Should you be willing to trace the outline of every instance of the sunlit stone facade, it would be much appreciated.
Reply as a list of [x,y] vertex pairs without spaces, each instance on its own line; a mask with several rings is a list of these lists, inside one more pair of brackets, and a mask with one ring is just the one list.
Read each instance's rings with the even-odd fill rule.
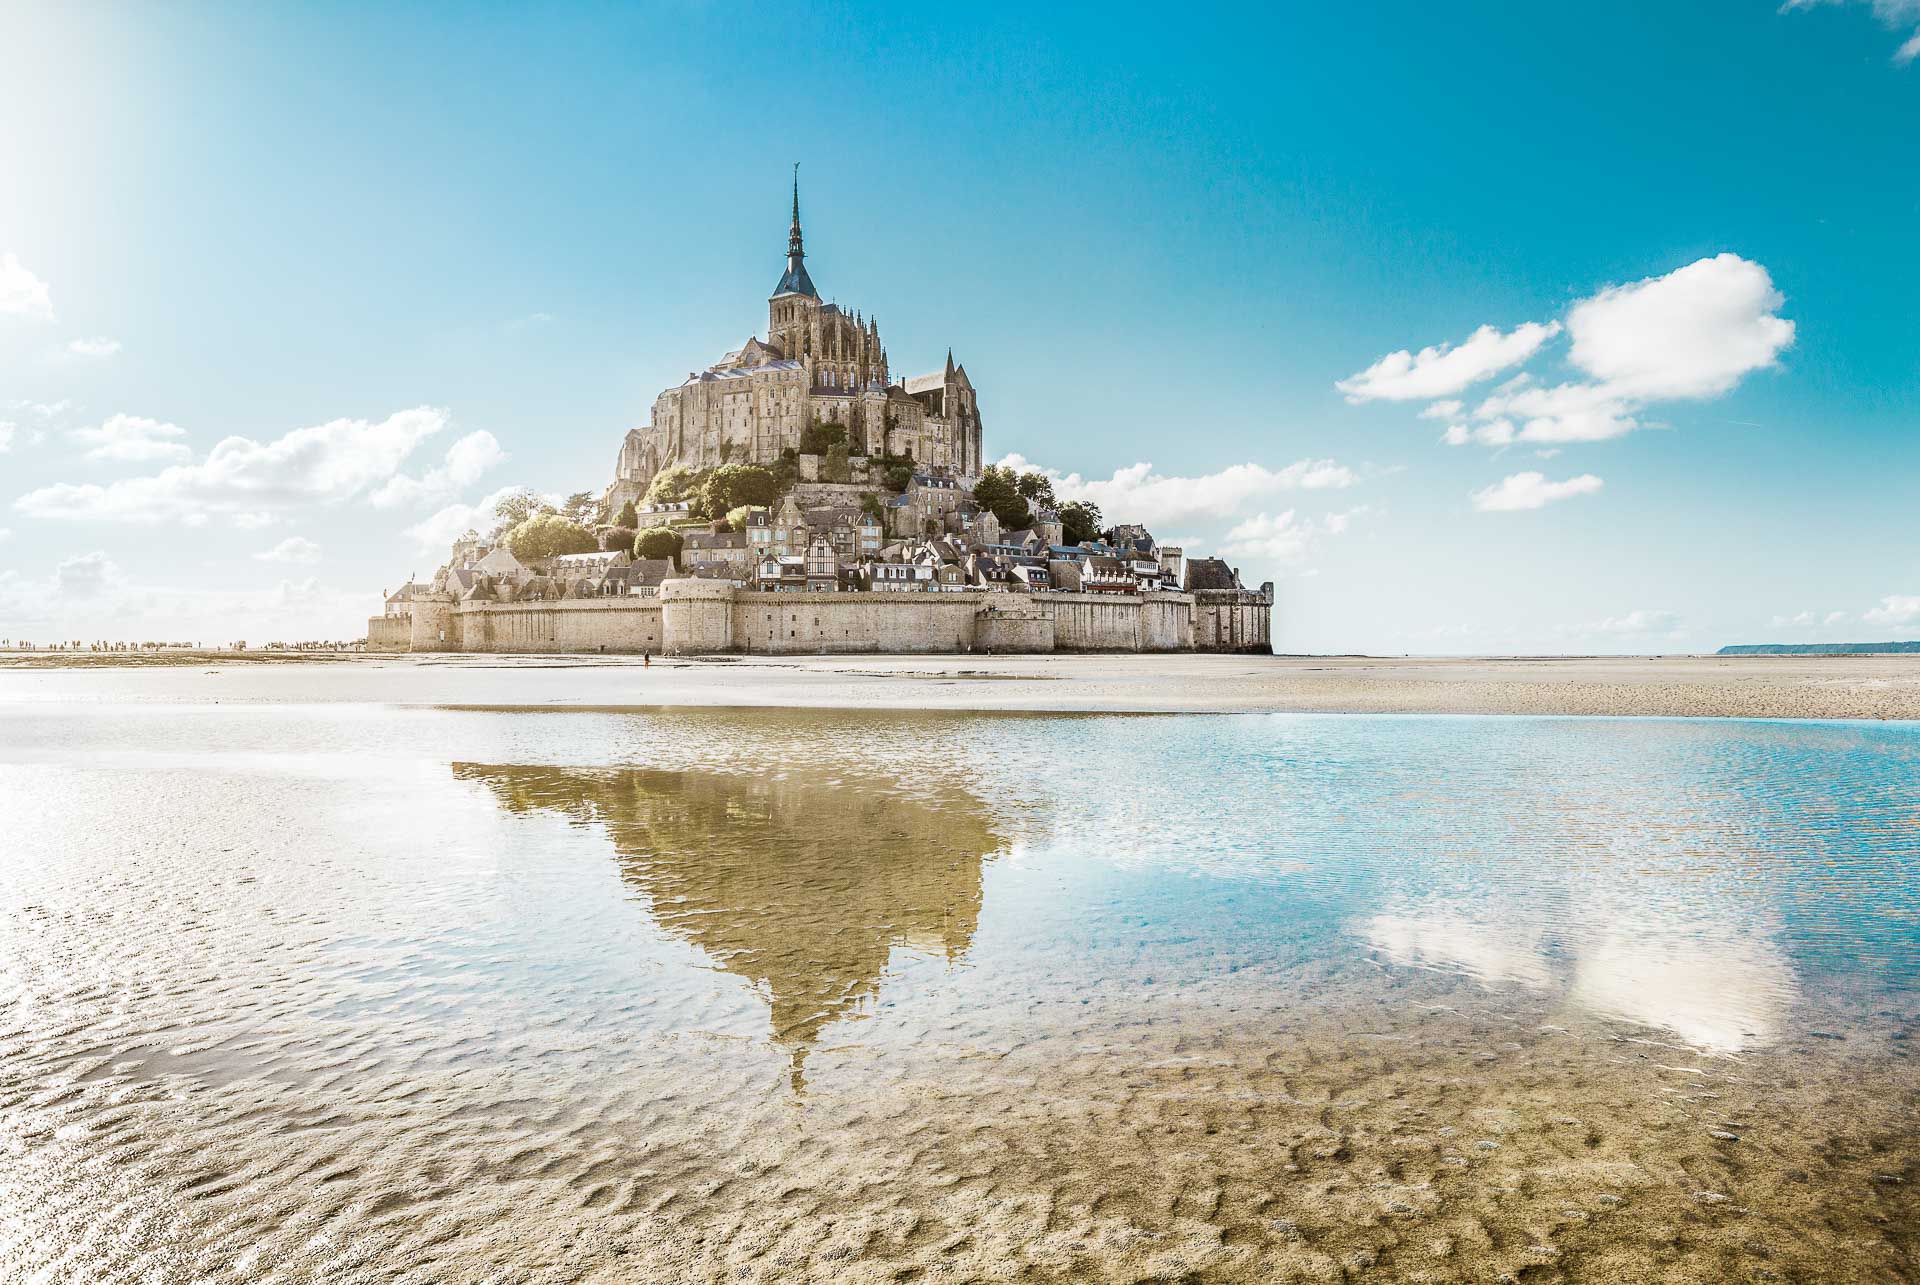
[[770,298],[765,339],[757,336],[654,399],[649,425],[631,430],[622,443],[608,500],[613,508],[642,495],[655,474],[675,464],[707,469],[727,462],[770,464],[786,449],[799,450],[804,430],[814,422],[843,426],[856,452],[909,457],[921,468],[970,482],[982,469],[981,424],[976,392],[965,369],[948,351],[943,368],[930,374],[895,378],[876,320],[821,299],[805,266],[796,182],[786,268]]

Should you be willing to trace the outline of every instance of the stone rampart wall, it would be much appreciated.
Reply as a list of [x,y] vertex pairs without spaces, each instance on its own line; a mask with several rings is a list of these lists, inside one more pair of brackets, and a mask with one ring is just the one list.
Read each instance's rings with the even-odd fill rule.
[[1203,591],[1196,594],[1192,612],[1194,649],[1201,651],[1271,654],[1271,594],[1242,591]]
[[528,603],[465,603],[454,612],[458,650],[473,652],[556,652],[663,653],[662,608],[658,599],[650,597],[612,597]]
[[987,593],[778,593],[738,591],[733,599],[732,638],[735,650],[761,654],[876,653],[955,653],[975,649],[975,617]]
[[1056,649],[1071,651],[1168,651],[1192,648],[1191,599],[1182,593],[1152,593],[1141,595],[1073,594],[1061,593],[1035,596],[1053,605]]
[[382,616],[370,617],[368,621],[367,644],[369,650],[380,651],[406,651],[410,649],[412,638],[410,618],[405,616]]
[[766,654],[1039,652],[1270,651],[1270,600],[1265,593],[1102,595],[1066,593],[772,593],[737,589],[725,581],[677,580],[668,582],[657,597],[618,597],[522,603],[416,603],[413,619],[375,618],[369,622],[369,646],[386,650],[496,652],[606,652],[686,655],[736,653]]

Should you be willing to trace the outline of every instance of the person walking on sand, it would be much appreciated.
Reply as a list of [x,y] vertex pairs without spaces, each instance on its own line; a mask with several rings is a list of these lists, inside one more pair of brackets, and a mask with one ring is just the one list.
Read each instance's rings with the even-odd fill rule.
[[650,650],[643,652],[643,668],[650,667],[651,659]]

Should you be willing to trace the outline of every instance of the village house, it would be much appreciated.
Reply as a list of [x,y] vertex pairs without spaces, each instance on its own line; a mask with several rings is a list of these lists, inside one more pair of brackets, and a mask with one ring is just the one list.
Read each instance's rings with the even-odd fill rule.
[[750,547],[748,533],[740,532],[696,529],[682,533],[681,564],[689,569],[706,564],[719,563],[737,571],[744,577],[754,560],[755,551]]

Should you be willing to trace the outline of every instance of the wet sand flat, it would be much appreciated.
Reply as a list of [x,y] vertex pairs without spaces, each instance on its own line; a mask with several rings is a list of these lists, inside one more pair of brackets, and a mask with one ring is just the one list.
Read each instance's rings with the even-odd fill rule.
[[[1004,713],[587,705],[595,683],[661,678],[620,666],[498,667],[462,662],[6,676],[0,713],[0,1280],[190,1282],[1329,1281],[1907,1281],[1920,1261],[1920,729],[1905,723]],[[477,694],[530,681],[556,700],[540,707],[364,700],[368,682],[395,678]],[[353,685],[316,697],[314,675],[343,674]]]
[[1257,711],[1920,720],[1920,656],[1722,657],[1373,658],[1200,656],[893,657],[719,658],[641,664],[639,658],[594,656],[345,656],[332,660],[278,659],[266,665],[218,656],[125,663],[111,656],[12,653],[0,658],[0,699],[88,699],[97,695],[164,700],[276,700],[295,682],[305,699],[472,705],[727,706],[871,709],[1194,712]]

